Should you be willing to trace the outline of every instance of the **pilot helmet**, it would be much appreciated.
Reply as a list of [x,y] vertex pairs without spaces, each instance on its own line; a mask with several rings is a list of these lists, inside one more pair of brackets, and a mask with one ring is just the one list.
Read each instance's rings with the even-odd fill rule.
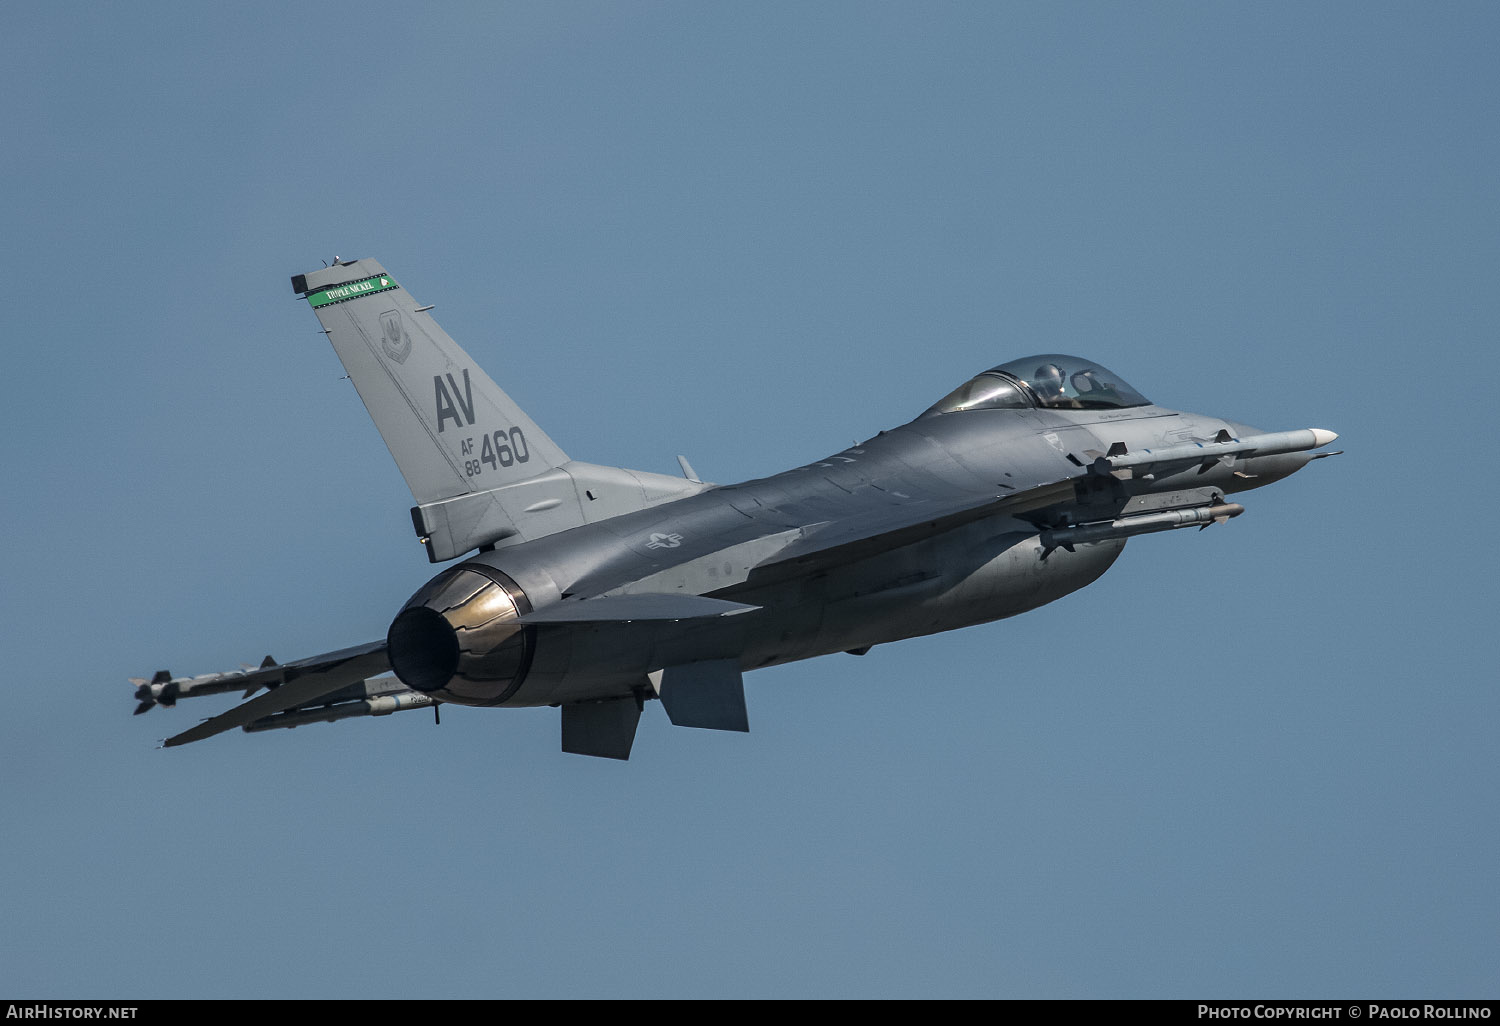
[[1059,396],[1063,394],[1064,384],[1064,376],[1062,370],[1055,364],[1049,363],[1038,367],[1030,383],[1039,396],[1046,398]]

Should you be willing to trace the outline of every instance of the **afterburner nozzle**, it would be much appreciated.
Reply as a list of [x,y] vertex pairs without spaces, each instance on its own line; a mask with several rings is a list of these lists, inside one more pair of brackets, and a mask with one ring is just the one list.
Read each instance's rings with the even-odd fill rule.
[[501,703],[518,688],[530,663],[534,630],[517,623],[517,618],[531,609],[523,591],[504,575],[487,567],[464,565],[444,571],[418,591],[393,621],[387,635],[388,656],[396,676],[411,689],[454,703],[485,706]]

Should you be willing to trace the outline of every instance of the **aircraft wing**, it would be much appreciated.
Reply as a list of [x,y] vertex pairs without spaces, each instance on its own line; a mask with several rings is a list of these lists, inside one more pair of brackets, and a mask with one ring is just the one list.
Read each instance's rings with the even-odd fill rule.
[[244,726],[265,717],[311,703],[389,669],[386,641],[383,640],[249,672],[235,682],[247,689],[264,686],[272,689],[163,742],[163,747],[173,747],[203,739],[236,727]]
[[581,599],[569,599],[520,616],[516,622],[529,625],[608,623],[702,619],[736,615],[755,610],[755,606],[695,595],[645,593]]
[[780,571],[804,573],[810,565],[827,566],[850,562],[913,543],[970,522],[1001,515],[1018,515],[1073,499],[1076,479],[1071,477],[1000,496],[986,494],[928,502],[915,502],[881,509],[824,524],[807,525],[798,538],[758,565],[751,579],[757,584]]

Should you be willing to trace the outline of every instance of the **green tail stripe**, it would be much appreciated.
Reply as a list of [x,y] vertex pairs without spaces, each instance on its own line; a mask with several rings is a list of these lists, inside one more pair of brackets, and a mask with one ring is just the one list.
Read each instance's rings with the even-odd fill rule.
[[366,295],[398,288],[398,284],[388,275],[377,275],[313,293],[307,297],[311,307],[315,308],[344,301]]

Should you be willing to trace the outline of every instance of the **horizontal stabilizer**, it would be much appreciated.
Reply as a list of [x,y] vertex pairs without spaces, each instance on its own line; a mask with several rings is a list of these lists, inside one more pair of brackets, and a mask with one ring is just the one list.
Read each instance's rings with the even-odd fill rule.
[[742,732],[749,730],[741,670],[736,659],[713,660],[668,667],[649,676],[673,725]]
[[518,617],[521,624],[557,624],[679,620],[730,616],[752,611],[760,607],[688,594],[637,594],[564,601]]
[[[200,740],[310,702],[333,693],[349,685],[390,669],[385,641],[379,641],[246,674],[245,680],[251,680],[258,674],[276,674],[281,684],[273,690],[243,703],[163,742],[163,747],[173,747]],[[256,682],[270,685],[273,679]]]

